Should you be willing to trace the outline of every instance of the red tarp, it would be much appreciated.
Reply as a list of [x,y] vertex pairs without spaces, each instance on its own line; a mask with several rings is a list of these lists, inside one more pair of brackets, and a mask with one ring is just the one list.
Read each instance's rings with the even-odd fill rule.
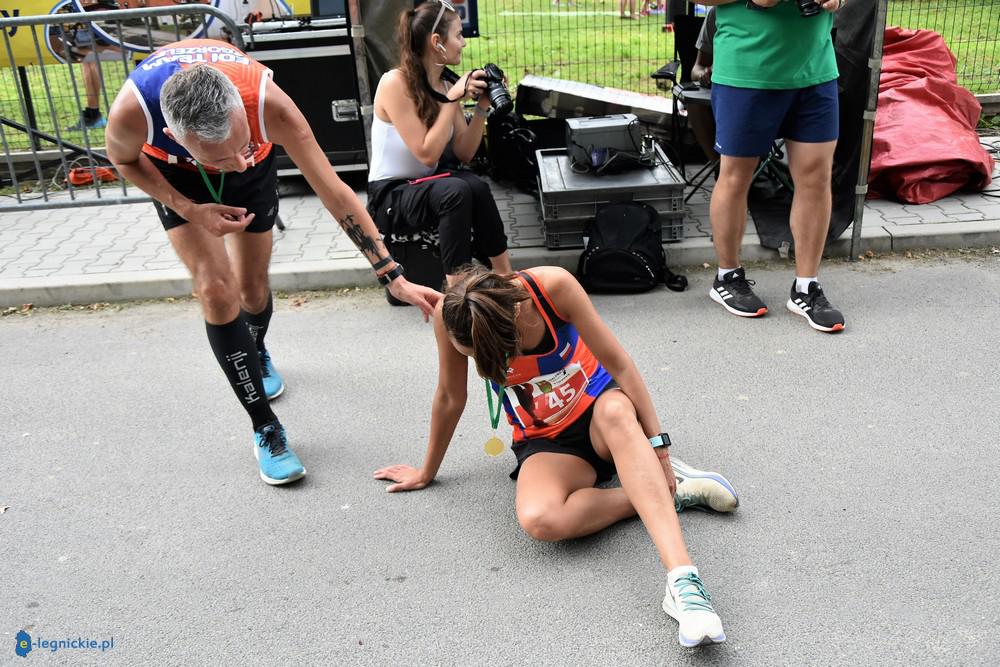
[[907,30],[891,27],[886,29],[869,183],[871,195],[893,197],[909,203],[923,204],[945,197],[962,188],[981,190],[990,184],[994,160],[980,143],[975,130],[982,108],[972,93],[957,85],[956,60],[939,34],[924,30]]

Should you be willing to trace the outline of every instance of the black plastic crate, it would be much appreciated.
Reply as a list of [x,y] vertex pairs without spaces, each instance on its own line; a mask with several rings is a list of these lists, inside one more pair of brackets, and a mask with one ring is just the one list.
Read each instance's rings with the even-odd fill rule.
[[[591,218],[586,219],[569,221],[565,220],[543,222],[543,229],[545,240],[545,244],[548,249],[558,249],[581,248],[585,246],[584,239],[584,230]],[[678,213],[660,214],[662,242],[667,243],[680,242],[684,237],[684,211]]]
[[[594,218],[598,209],[606,203],[625,201],[640,201],[653,207],[674,226],[676,217],[680,217],[683,226],[684,208],[684,181],[677,169],[671,165],[660,147],[655,145],[659,165],[653,168],[639,168],[616,174],[595,175],[575,172],[565,149],[544,149],[536,151],[539,173],[538,178],[539,192],[543,221],[547,224],[559,221],[580,221]],[[665,234],[664,240],[678,240],[684,236],[682,231]],[[553,229],[557,233],[565,230]]]

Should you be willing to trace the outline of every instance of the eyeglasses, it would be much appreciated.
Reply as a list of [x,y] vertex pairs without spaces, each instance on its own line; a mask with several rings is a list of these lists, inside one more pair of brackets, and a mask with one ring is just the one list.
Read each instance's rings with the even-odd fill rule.
[[430,34],[434,34],[441,20],[445,10],[456,11],[454,7],[451,3],[446,0],[438,0],[441,6],[441,7],[434,23],[431,29]]

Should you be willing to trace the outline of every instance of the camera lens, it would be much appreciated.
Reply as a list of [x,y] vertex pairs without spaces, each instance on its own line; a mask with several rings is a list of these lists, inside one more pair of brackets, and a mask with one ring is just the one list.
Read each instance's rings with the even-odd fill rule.
[[487,94],[495,113],[502,116],[509,114],[513,107],[512,99],[504,83],[504,73],[497,65],[490,63],[483,68],[486,75],[485,80],[487,84]]

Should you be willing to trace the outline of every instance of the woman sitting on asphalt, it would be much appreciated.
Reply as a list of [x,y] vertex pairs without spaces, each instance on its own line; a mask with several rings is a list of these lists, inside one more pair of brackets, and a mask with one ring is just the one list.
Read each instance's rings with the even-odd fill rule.
[[[520,525],[533,538],[549,541],[566,540],[595,533],[637,513],[654,543],[668,575],[663,610],[679,621],[679,641],[684,647],[725,641],[722,625],[684,543],[676,511],[696,505],[722,511],[734,511],[739,501],[730,483],[720,474],[695,470],[668,456],[669,438],[664,433],[645,384],[634,363],[600,317],[574,276],[561,268],[544,267],[502,276],[479,267],[462,267],[435,310],[434,328],[439,354],[439,381],[432,405],[428,451],[421,469],[398,464],[375,471],[375,478],[391,480],[389,492],[422,489],[435,478],[467,400],[467,357],[473,358],[479,375],[484,377],[495,429],[501,403],[512,427],[517,466],[510,476],[517,480],[516,512]],[[621,488],[593,488],[617,474]],[[494,437],[486,445],[495,454],[503,446]],[[499,394],[496,413],[492,413],[494,393]]]
[[[385,236],[413,236],[428,231],[438,231],[442,266],[450,281],[456,269],[476,257],[505,273],[512,271],[503,224],[488,184],[470,171],[447,168],[442,164],[448,147],[458,163],[470,163],[480,145],[490,105],[481,69],[468,72],[451,85],[442,78],[447,66],[459,66],[465,43],[458,15],[449,3],[433,0],[401,13],[399,30],[400,66],[382,76],[375,96],[372,132],[372,156],[368,188],[368,210]],[[471,122],[467,122],[459,101],[478,99]]]

